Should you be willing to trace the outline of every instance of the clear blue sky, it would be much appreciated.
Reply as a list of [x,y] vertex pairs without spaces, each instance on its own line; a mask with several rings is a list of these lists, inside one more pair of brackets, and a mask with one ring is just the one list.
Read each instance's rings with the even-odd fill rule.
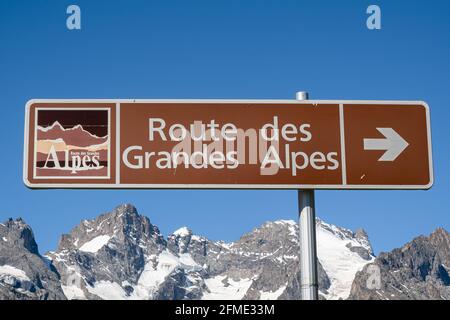
[[[233,240],[267,220],[297,218],[297,195],[295,191],[252,191],[58,190],[29,190],[22,184],[22,162],[24,105],[30,98],[200,98],[291,99],[297,90],[307,90],[315,99],[371,99],[426,100],[431,108],[435,174],[435,186],[429,191],[317,191],[317,215],[326,221],[353,229],[362,227],[367,230],[376,251],[393,249],[421,234],[427,234],[440,225],[450,231],[450,170],[446,167],[450,162],[449,126],[450,116],[450,1],[349,1],[320,0],[298,1],[171,0],[149,1],[18,1],[0,1],[0,108],[2,153],[0,159],[0,220],[22,216],[34,229],[41,252],[55,248],[59,237],[85,218],[92,218],[124,202],[132,203],[166,234],[186,224],[197,233],[215,239]],[[379,4],[382,10],[382,31],[370,31],[365,27],[366,9],[369,4]],[[82,31],[69,31],[66,27],[66,7],[71,4],[80,5],[82,13]]]

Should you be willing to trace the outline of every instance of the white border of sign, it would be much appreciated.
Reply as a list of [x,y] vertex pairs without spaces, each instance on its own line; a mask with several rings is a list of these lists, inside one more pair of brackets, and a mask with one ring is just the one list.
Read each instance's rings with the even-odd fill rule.
[[[33,99],[26,102],[25,113],[24,142],[23,177],[23,181],[26,186],[30,188],[42,188],[81,189],[85,188],[100,189],[326,189],[367,190],[371,189],[388,190],[414,190],[429,189],[433,185],[434,180],[432,150],[430,116],[430,112],[428,104],[423,101],[351,100],[307,100],[303,101],[295,100],[239,100],[227,99],[223,100],[215,99],[100,99]],[[35,184],[28,182],[28,148],[29,126],[29,110],[31,105],[37,103],[87,103],[100,104],[98,103],[116,104],[116,123],[120,125],[120,103],[203,103],[226,104],[241,103],[264,104],[287,104],[300,105],[323,104],[335,104],[340,105],[340,113],[342,113],[342,105],[384,105],[388,106],[399,105],[420,105],[424,107],[426,112],[426,118],[430,182],[425,185],[349,185],[343,178],[343,184],[334,185],[330,184],[313,185],[273,184],[168,184],[121,184],[119,180],[120,178],[120,159],[116,159],[116,183],[106,184]],[[116,150],[120,149],[120,139],[119,130],[119,126],[116,130]],[[341,130],[341,139],[343,139],[343,131]],[[341,129],[343,125],[343,119],[341,119]],[[341,151],[344,157],[346,153]],[[344,174],[345,163],[343,169],[343,176]],[[346,147],[341,144],[341,148]]]

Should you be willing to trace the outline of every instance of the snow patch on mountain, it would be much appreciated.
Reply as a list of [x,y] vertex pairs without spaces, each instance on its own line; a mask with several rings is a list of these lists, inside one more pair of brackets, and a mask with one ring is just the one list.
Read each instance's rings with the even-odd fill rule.
[[105,300],[122,300],[127,299],[126,293],[123,289],[118,283],[107,281],[102,280],[95,283],[94,287],[88,286],[87,289],[89,292]]
[[0,278],[13,277],[19,280],[24,281],[30,281],[29,277],[28,277],[24,271],[12,266],[8,265],[4,265],[0,266]]
[[[91,293],[103,299],[126,300],[139,300],[154,299],[157,292],[160,287],[173,272],[178,268],[184,268],[188,270],[200,270],[201,268],[192,258],[189,254],[184,254],[177,256],[166,250],[157,255],[153,255],[149,256],[147,261],[136,285],[132,285],[127,282],[122,283],[122,286],[115,282],[102,280],[95,282],[93,286],[87,286],[87,290]],[[78,291],[74,292],[73,288],[65,289],[69,291],[67,296],[69,300],[80,293]],[[123,287],[131,289],[128,293]]]
[[202,298],[204,300],[239,300],[243,298],[250,287],[254,279],[244,278],[236,281],[227,277],[227,276],[220,275],[205,280],[205,283],[208,288],[209,292],[205,292]]
[[277,290],[275,291],[260,291],[260,300],[277,300],[282,293],[283,293],[287,286],[288,285],[284,285]]
[[61,286],[65,296],[70,300],[86,300],[86,297],[82,289],[78,287],[75,285],[65,286],[67,285],[63,285]]
[[183,237],[190,235],[192,233],[187,227],[183,227],[173,232],[173,235]]
[[364,247],[371,252],[371,248],[365,243],[357,240],[351,236],[352,232],[348,230],[331,225],[318,220],[316,231],[318,258],[331,281],[331,286],[327,289],[328,293],[323,294],[328,299],[345,299],[349,296],[353,280],[357,272],[363,269],[366,264],[372,262],[374,258],[373,256],[368,260],[364,259],[356,252],[349,250],[350,247]]
[[156,290],[164,281],[169,274],[179,265],[179,259],[169,251],[165,250],[158,256],[152,256],[148,262],[146,263],[143,271],[138,281],[136,295],[141,296],[151,296]]
[[104,246],[108,243],[111,238],[111,236],[107,235],[100,235],[102,236],[98,236],[91,240],[83,244],[79,249],[80,251],[92,253],[96,253]]

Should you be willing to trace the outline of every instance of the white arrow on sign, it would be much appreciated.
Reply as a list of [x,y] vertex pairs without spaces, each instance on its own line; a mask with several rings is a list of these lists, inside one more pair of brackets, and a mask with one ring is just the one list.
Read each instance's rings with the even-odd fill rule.
[[377,160],[380,161],[393,161],[408,147],[409,143],[402,138],[394,129],[390,128],[375,128],[386,138],[376,139],[364,139],[364,150],[383,150],[387,151]]

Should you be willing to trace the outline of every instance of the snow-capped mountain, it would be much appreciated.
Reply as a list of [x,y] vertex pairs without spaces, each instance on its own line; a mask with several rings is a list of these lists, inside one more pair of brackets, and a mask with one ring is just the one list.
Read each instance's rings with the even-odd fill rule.
[[[298,298],[298,227],[294,221],[284,221],[268,222],[232,243],[213,241],[195,234],[186,227],[182,227],[164,239],[156,226],[152,225],[147,217],[139,215],[132,205],[124,205],[91,221],[84,221],[68,234],[63,236],[56,251],[47,254],[47,258],[51,260],[61,276],[62,287],[68,299],[257,299]],[[318,248],[320,267],[320,289],[325,298],[346,298],[350,292],[351,282],[356,272],[372,259],[372,251],[366,235],[359,238],[352,232],[317,220],[318,242],[325,245]]]
[[[182,227],[165,238],[146,216],[140,215],[132,205],[123,205],[92,220],[84,220],[67,234],[63,235],[56,251],[47,253],[45,259],[40,256],[30,228],[20,220],[8,222],[0,226],[0,299],[217,299],[299,299],[298,227],[296,222],[285,220],[268,222],[244,235],[235,242],[214,241],[193,233],[188,227]],[[379,264],[383,256],[375,259],[366,233],[362,230],[355,232],[326,223],[318,219],[316,223],[319,267],[319,286],[321,298],[329,299],[362,298],[377,298],[365,295],[362,287],[364,272],[371,263]],[[430,257],[437,250],[445,250],[443,256],[448,255],[448,233],[443,232],[441,244],[428,248],[425,254]],[[442,268],[437,265],[431,269],[442,274]],[[447,259],[441,258],[442,267],[450,264]],[[420,256],[421,246],[413,246]],[[409,291],[419,287],[409,283]],[[395,255],[389,265],[401,258]],[[443,290],[448,290],[448,284],[443,284]],[[26,254],[17,255],[18,250]],[[439,281],[447,279],[443,276]]]
[[0,223],[0,300],[9,299],[34,300],[51,299],[66,299],[60,285],[60,280],[55,268],[48,263],[39,253],[31,228],[20,219],[14,220],[10,219],[4,223]]
[[318,219],[316,231],[318,258],[322,265],[326,274],[330,280],[330,284],[323,295],[328,299],[344,299],[348,297],[355,274],[374,259],[372,247],[364,230],[360,229],[355,232],[328,224]]

